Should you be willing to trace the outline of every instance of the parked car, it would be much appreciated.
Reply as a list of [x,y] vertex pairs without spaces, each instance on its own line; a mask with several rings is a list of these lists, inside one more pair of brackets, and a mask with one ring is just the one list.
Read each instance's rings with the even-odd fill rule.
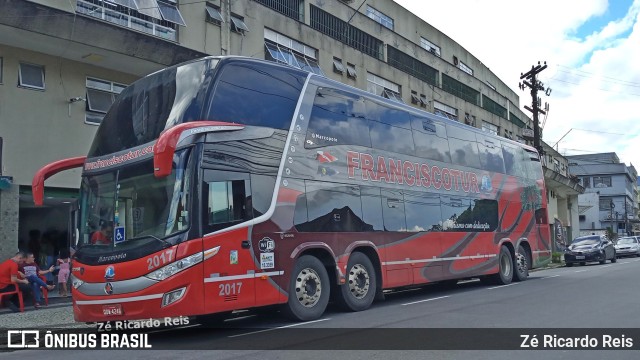
[[640,242],[637,237],[621,237],[615,245],[615,249],[616,251],[617,257],[628,256],[635,256],[640,257]]
[[616,255],[616,250],[613,243],[603,235],[589,235],[575,238],[567,248],[564,254],[565,263],[569,267],[573,266],[574,263],[579,263],[584,266],[587,262],[593,262],[597,261],[603,264],[609,259],[613,264],[617,260]]

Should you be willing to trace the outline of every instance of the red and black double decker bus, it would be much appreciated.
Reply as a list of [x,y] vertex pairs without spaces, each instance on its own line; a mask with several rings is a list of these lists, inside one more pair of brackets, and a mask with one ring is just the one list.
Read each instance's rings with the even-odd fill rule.
[[279,304],[294,319],[307,320],[321,317],[331,296],[348,311],[365,310],[386,289],[477,277],[485,281],[506,284],[527,279],[529,269],[550,261],[550,239],[541,162],[534,149],[307,72],[255,59],[235,57],[209,57],[161,70],[130,85],[121,93],[100,125],[88,155],[46,165],[34,176],[33,192],[36,203],[42,201],[44,180],[53,173],[77,166],[83,166],[79,205],[79,238],[72,268],[74,318],[83,322],[202,315]]

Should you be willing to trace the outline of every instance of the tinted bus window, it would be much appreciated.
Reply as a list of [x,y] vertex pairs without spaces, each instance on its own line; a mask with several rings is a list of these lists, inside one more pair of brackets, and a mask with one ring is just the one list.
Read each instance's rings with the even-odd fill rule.
[[322,183],[306,182],[306,204],[308,217],[307,221],[295,224],[298,231],[307,232],[350,232],[361,231],[366,226],[362,220],[362,211],[360,199],[360,192],[358,186],[331,186],[331,184]]
[[250,175],[251,181],[252,195],[248,197],[249,208],[253,208],[254,217],[258,217],[266,213],[270,207],[275,186],[276,178],[275,176],[268,176],[253,174]]
[[503,156],[505,167],[505,172],[510,175],[519,177],[523,178],[527,178],[527,170],[525,160],[525,154],[524,149],[502,141],[502,148]]
[[384,226],[382,208],[382,200],[379,188],[360,186],[361,194],[361,199],[363,215],[363,221],[365,225],[364,231],[384,231]]
[[402,191],[397,191],[385,190],[381,190],[383,215],[384,227],[385,231],[406,231],[406,226],[404,202]]
[[449,137],[449,146],[451,153],[452,163],[457,165],[478,168],[482,167],[480,165],[477,143],[474,141],[465,140]]
[[328,88],[319,88],[316,94],[307,132],[305,144],[305,148],[312,148],[335,145],[356,145],[370,147],[371,143],[368,121],[364,117],[364,103],[362,99],[354,95]]
[[367,119],[383,123],[389,125],[400,127],[407,129],[411,129],[411,114],[403,110],[393,108],[370,100],[365,100],[366,116]]
[[453,196],[441,195],[441,202],[442,222],[441,226],[443,231],[470,231],[465,228],[464,223],[458,219],[462,214],[470,208],[470,199]]
[[439,229],[439,225],[441,218],[440,198],[439,195],[405,192],[405,208],[407,231],[413,232],[430,231],[436,231]]
[[473,199],[450,196],[442,196],[443,231],[485,232],[495,231],[498,225],[498,201],[489,199]]
[[479,153],[479,157],[482,169],[487,171],[504,173],[505,171],[504,167],[503,154],[500,141],[480,134],[476,134],[477,138]]
[[392,126],[374,121],[370,121],[370,132],[371,140],[375,148],[387,151],[389,151],[415,156],[414,144],[412,138],[411,130],[395,126]]
[[527,166],[527,174],[529,179],[536,180],[543,179],[543,176],[540,159],[537,153],[531,150],[523,149],[524,151],[525,162]]
[[415,117],[412,121],[412,134],[415,145],[416,156],[443,162],[451,163],[451,159],[449,149],[449,142],[448,144],[446,129],[443,123],[431,119]]
[[231,63],[222,68],[222,72],[217,79],[213,98],[207,107],[206,119],[212,120],[223,121],[288,130],[305,80],[301,73],[278,68],[264,64],[250,63]]

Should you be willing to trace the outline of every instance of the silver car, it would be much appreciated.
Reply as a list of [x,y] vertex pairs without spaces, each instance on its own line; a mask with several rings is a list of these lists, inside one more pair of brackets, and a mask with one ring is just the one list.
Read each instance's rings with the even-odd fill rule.
[[637,237],[621,237],[615,245],[616,253],[617,257],[628,256],[636,256],[640,257],[640,242]]

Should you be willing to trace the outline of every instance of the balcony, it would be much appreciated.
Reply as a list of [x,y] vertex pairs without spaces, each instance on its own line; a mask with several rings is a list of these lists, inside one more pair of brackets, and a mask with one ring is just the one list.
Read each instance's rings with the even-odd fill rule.
[[87,15],[99,19],[110,22],[117,25],[128,28],[172,41],[177,41],[177,32],[175,29],[157,24],[153,22],[144,20],[140,18],[133,16],[124,13],[101,5],[80,0],[77,0],[77,13]]

